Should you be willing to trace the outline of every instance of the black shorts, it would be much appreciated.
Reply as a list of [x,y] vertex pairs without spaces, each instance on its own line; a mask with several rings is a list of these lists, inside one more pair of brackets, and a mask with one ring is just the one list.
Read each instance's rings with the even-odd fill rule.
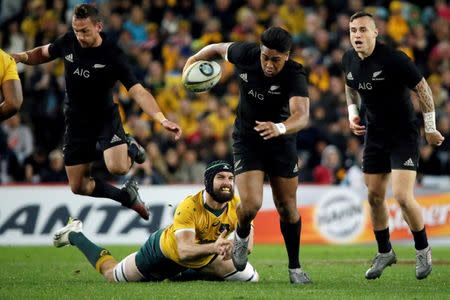
[[264,141],[260,139],[244,138],[246,137],[233,134],[233,151],[235,171],[236,175],[253,170],[259,170],[263,171],[270,176],[275,176],[279,177],[292,178],[299,175],[298,158],[295,137],[289,136],[280,137]]
[[378,131],[368,127],[365,140],[362,169],[364,173],[373,174],[390,173],[392,169],[409,170],[417,171],[419,156],[419,135],[417,127],[412,127],[394,132]]
[[66,116],[66,125],[64,137],[64,144],[63,149],[65,166],[69,166],[87,163],[97,160],[99,157],[99,151],[102,152],[107,149],[118,145],[126,143],[126,137],[121,122],[117,106],[112,111],[96,118],[90,118],[82,117],[72,114]]

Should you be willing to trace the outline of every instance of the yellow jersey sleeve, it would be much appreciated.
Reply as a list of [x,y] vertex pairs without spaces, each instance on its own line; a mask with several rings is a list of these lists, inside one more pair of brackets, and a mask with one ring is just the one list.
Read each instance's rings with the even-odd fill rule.
[[194,214],[198,208],[198,205],[194,201],[193,197],[189,197],[180,203],[175,212],[173,223],[173,230],[175,231],[181,229],[190,229],[195,230],[195,218]]
[[200,268],[208,264],[214,257],[214,255],[209,255],[190,261],[181,261],[178,252],[176,238],[176,231],[186,229],[195,230],[195,242],[199,244],[211,243],[215,242],[223,230],[227,230],[227,235],[231,232],[236,229],[237,222],[236,207],[240,200],[235,196],[228,204],[226,208],[221,212],[216,214],[212,211],[205,207],[203,199],[203,191],[188,197],[180,203],[175,212],[173,224],[167,227],[162,234],[160,242],[161,249],[166,257],[183,266],[190,268]]
[[0,82],[2,85],[5,81],[10,80],[19,80],[19,76],[17,70],[16,64],[14,59],[9,55],[2,50],[0,50]]

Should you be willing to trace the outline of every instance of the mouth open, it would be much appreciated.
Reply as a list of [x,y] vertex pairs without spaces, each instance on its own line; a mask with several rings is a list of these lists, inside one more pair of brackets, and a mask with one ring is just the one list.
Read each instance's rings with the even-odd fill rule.
[[355,41],[355,45],[358,45],[359,46],[363,44],[362,41]]
[[229,187],[221,187],[220,191],[223,192],[230,192],[231,190],[231,188]]

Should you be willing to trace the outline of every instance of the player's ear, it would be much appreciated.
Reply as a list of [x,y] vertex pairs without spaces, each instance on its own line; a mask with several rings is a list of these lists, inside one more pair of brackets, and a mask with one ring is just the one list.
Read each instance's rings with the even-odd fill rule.
[[99,21],[96,23],[96,28],[98,32],[101,32],[103,29],[103,23]]
[[286,58],[285,61],[288,61],[289,60],[290,52],[289,50],[286,54]]

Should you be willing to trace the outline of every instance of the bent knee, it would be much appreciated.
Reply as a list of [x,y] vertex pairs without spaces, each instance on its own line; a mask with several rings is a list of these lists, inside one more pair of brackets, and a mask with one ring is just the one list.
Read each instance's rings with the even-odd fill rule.
[[128,163],[129,162],[124,162],[120,163],[115,163],[111,165],[107,166],[108,170],[111,174],[118,175],[126,175],[128,172],[130,167]]
[[84,184],[80,182],[81,183],[70,183],[70,186],[72,193],[79,195],[86,195],[87,193],[87,192],[86,188]]
[[379,191],[369,191],[368,196],[368,200],[370,205],[372,206],[376,206],[380,205],[384,203],[384,193],[380,193]]

